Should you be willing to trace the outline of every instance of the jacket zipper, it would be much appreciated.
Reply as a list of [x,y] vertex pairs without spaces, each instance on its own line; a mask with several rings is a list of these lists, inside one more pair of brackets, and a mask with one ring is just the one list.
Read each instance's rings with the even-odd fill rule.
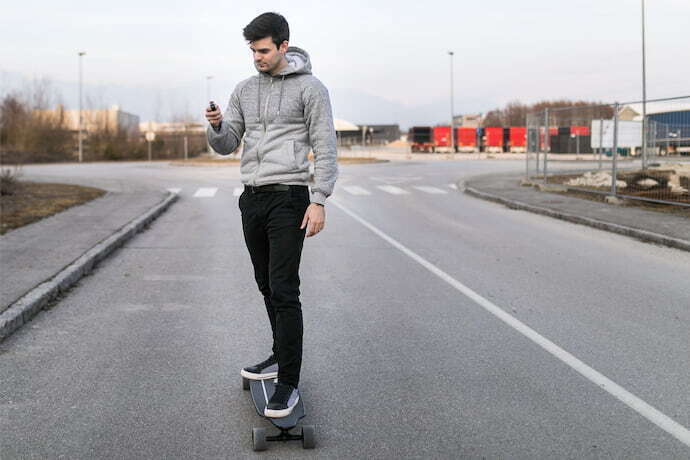
[[271,84],[266,98],[264,114],[263,127],[263,134],[261,140],[257,149],[257,159],[258,163],[254,178],[254,186],[256,183],[261,162],[261,148],[265,140],[267,128],[268,106],[271,94],[274,79],[271,76]]

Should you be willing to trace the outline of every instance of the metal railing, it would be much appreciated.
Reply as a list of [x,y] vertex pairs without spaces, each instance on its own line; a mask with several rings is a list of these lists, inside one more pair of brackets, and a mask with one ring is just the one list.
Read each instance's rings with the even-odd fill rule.
[[690,96],[645,101],[647,117],[641,118],[641,101],[590,106],[579,106],[547,109],[527,114],[527,150],[525,170],[526,178],[550,184],[561,184],[572,189],[630,199],[685,206],[690,206]]

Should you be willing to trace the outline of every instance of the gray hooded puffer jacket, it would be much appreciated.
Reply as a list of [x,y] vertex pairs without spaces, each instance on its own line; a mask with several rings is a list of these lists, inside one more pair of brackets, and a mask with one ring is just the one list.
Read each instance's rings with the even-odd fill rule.
[[289,46],[286,56],[288,64],[276,77],[262,72],[239,83],[233,92],[219,128],[208,127],[207,134],[210,145],[218,154],[227,155],[236,150],[244,135],[244,147],[241,155],[240,170],[242,183],[256,186],[275,183],[308,185],[309,175],[309,161],[307,156],[311,146],[314,156],[314,184],[311,188],[311,201],[322,205],[332,193],[338,173],[336,142],[336,137],[328,91],[322,83],[311,74],[311,66],[308,54],[300,48]]

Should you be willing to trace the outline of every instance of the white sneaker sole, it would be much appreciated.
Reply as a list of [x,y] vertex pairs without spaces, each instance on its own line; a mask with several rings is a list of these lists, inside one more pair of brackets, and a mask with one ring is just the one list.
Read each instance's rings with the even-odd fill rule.
[[276,410],[265,408],[264,411],[264,416],[272,418],[281,418],[290,415],[293,410],[296,406],[299,401],[299,397],[298,395],[294,405],[285,409],[281,410]]
[[246,371],[243,369],[241,369],[241,376],[248,379],[253,380],[265,380],[273,378],[277,378],[278,374],[278,372],[272,372],[261,374],[257,374]]

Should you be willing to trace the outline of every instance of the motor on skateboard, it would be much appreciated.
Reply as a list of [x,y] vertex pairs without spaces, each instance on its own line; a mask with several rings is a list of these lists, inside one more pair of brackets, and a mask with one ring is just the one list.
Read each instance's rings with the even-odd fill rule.
[[282,441],[301,440],[304,449],[311,449],[315,447],[315,430],[313,425],[302,425],[300,435],[289,433],[306,414],[301,393],[298,402],[291,413],[287,416],[279,418],[265,417],[264,410],[275,390],[275,385],[278,379],[252,380],[242,377],[242,384],[243,390],[250,390],[251,397],[258,415],[269,420],[274,426],[280,430],[280,433],[276,435],[267,435],[265,427],[253,427],[252,434],[253,447],[255,451],[267,450],[269,441]]

